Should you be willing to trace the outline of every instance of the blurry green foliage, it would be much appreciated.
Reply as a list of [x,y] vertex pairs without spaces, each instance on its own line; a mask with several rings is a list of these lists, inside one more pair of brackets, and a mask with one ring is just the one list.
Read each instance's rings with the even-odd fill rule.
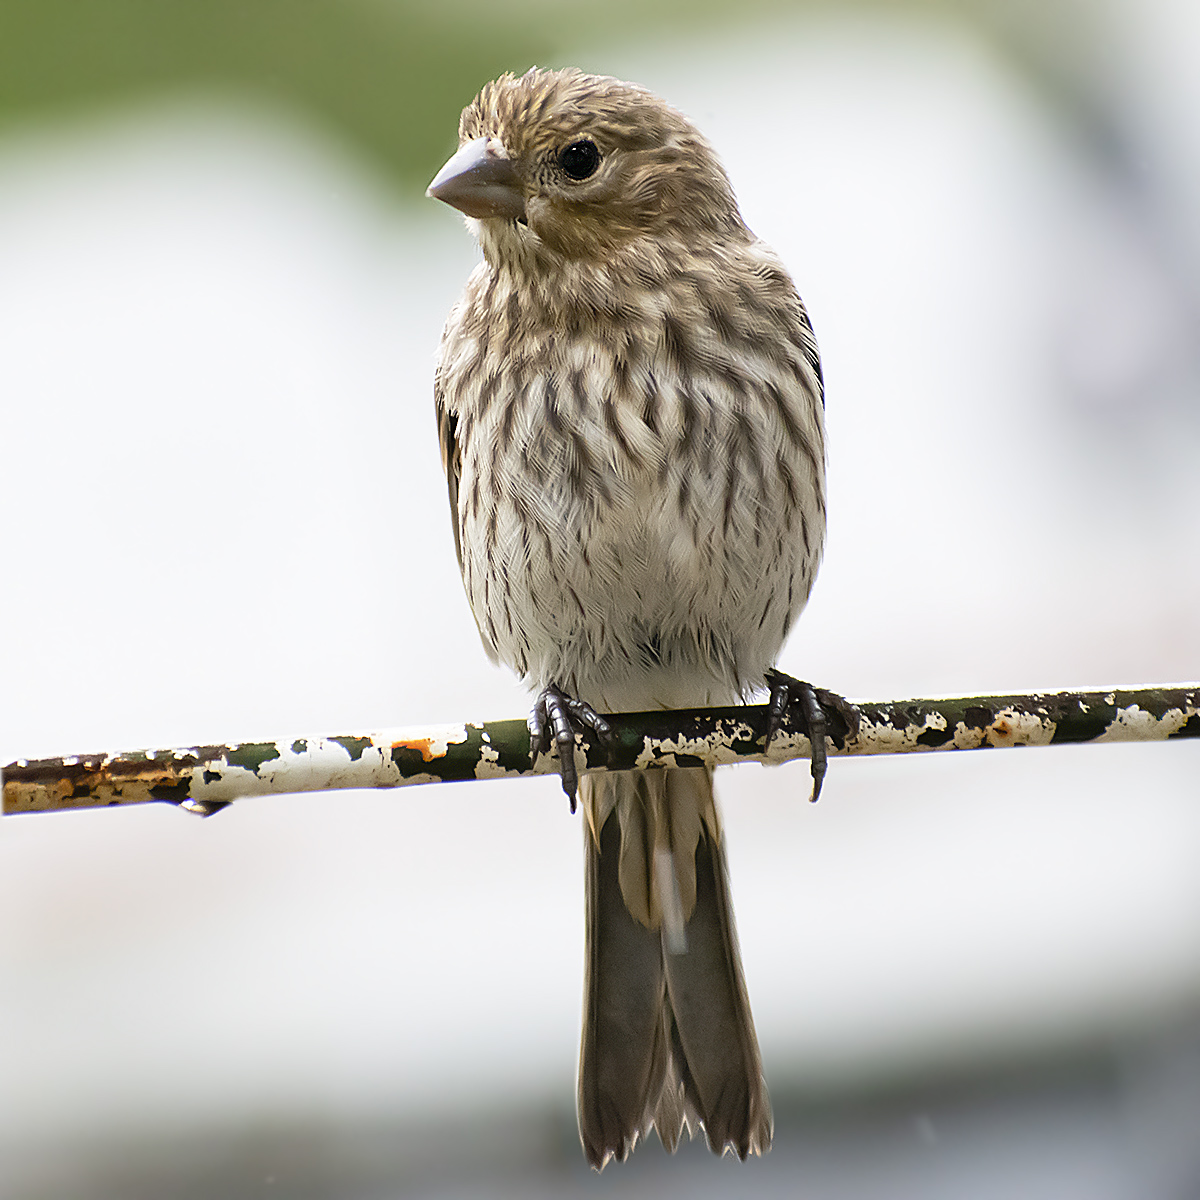
[[423,186],[455,144],[457,113],[483,82],[505,70],[522,70],[531,65],[562,65],[561,55],[589,44],[610,44],[743,16],[747,11],[796,8],[778,0],[742,0],[734,14],[726,0],[589,0],[574,4],[537,0],[445,0],[433,4],[415,0],[0,0],[0,129],[30,118],[66,116],[174,92],[230,90],[291,106],[376,159],[407,189]]

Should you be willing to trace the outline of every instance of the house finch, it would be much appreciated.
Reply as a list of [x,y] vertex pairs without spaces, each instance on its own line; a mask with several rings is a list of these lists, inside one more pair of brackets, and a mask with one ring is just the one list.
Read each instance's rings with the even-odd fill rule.
[[[798,699],[823,752],[820,710],[811,688],[769,671],[814,582],[825,534],[823,389],[816,342],[803,306],[779,258],[747,229],[716,153],[685,117],[639,86],[573,71],[534,71],[488,83],[461,115],[458,150],[430,185],[429,194],[464,212],[484,254],[444,328],[435,383],[436,411],[460,568],[485,648],[541,691],[531,721],[533,752],[558,748],[565,790],[576,794],[575,733],[607,731],[600,713],[731,703],[772,682],[771,730]],[[592,1166],[623,1158],[652,1126],[672,1151],[684,1127],[703,1126],[711,1149],[745,1155],[770,1148],[772,1117],[735,936],[721,829],[708,767],[594,774],[577,782],[586,815],[587,973],[578,1098],[580,1137]]]

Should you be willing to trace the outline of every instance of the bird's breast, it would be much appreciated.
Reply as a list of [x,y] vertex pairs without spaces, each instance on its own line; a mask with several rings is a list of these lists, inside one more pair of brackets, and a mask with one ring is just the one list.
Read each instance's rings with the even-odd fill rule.
[[484,637],[497,656],[528,676],[563,683],[595,663],[617,662],[650,675],[713,662],[723,680],[750,678],[769,665],[812,580],[824,535],[823,446],[820,405],[804,364],[775,346],[737,346],[712,322],[686,322],[659,306],[624,325],[613,315],[554,328],[530,318],[516,294],[493,282],[485,285],[444,343],[439,380],[456,418],[460,467],[458,515],[466,588]]

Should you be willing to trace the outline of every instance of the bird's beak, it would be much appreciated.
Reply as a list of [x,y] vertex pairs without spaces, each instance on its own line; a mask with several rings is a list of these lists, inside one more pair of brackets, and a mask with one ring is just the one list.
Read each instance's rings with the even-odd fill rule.
[[495,139],[479,138],[465,144],[451,157],[437,174],[427,189],[427,196],[440,200],[475,218],[500,217],[517,220],[525,215],[524,198],[515,168],[501,144]]

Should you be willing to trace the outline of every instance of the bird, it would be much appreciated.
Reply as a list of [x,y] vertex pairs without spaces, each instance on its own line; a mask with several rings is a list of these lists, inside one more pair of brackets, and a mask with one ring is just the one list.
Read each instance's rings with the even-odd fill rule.
[[770,687],[768,742],[794,707],[813,741],[814,794],[819,790],[830,696],[773,669],[780,650],[808,598],[823,552],[826,524],[823,376],[813,326],[782,259],[747,228],[717,152],[687,117],[642,86],[572,69],[532,69],[487,83],[460,114],[458,147],[426,191],[463,214],[483,253],[444,326],[434,376],[435,413],[462,582],[485,649],[538,693],[530,720],[531,756],[556,750],[564,789],[585,815],[586,976],[576,1108],[583,1151],[594,1169],[625,1158],[653,1128],[668,1151],[702,1129],[712,1151],[746,1158],[771,1148],[773,1118],[736,937],[723,835],[710,766],[578,774],[575,736],[605,742],[613,713],[736,703]]

